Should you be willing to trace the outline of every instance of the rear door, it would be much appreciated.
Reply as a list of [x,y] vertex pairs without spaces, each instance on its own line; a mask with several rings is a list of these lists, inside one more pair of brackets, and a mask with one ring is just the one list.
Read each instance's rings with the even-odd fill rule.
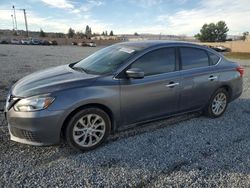
[[181,91],[180,98],[181,96],[180,105],[180,109],[183,111],[201,108],[208,103],[210,97],[215,90],[218,84],[218,74],[214,70],[214,66],[209,66],[211,65],[209,56],[207,51],[199,48],[191,47],[179,47],[180,60],[181,64],[180,66],[181,70]]
[[135,61],[129,68],[139,68],[143,70],[145,74],[145,77],[141,79],[123,79],[120,81],[121,87],[121,115],[123,118],[123,124],[132,124],[138,122],[155,118],[178,111],[179,93],[180,93],[179,84],[180,76],[176,66],[176,48],[160,48],[147,53]]

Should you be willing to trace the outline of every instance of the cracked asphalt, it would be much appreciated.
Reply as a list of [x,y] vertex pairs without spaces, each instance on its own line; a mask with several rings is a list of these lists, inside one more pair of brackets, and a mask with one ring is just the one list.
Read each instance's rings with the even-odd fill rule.
[[4,120],[3,109],[8,88],[20,78],[32,72],[53,66],[70,63],[82,58],[99,49],[95,48],[68,46],[28,46],[0,45],[0,187],[82,187],[131,187],[250,187],[250,67],[250,60],[238,61],[245,67],[244,84],[244,92],[240,98],[229,104],[227,111],[222,117],[215,119],[210,119],[197,113],[188,114],[148,124],[126,131],[111,136],[105,145],[95,150],[84,153],[79,153],[72,150],[64,143],[58,146],[38,147],[16,143],[9,140],[6,121]]

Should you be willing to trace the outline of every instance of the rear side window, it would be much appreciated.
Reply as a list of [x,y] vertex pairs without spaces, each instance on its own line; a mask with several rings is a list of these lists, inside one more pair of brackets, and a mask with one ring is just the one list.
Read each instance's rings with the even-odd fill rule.
[[206,52],[206,51],[200,49],[187,47],[182,47],[181,49],[180,47],[180,52],[182,65],[182,69],[185,70],[195,68],[204,67],[209,66],[209,61],[208,56]]
[[131,68],[139,68],[143,70],[145,74],[145,76],[154,75],[175,71],[175,59],[176,61],[175,54],[175,48],[164,48],[160,49],[149,52],[138,59],[132,64]]
[[216,65],[218,62],[220,58],[221,57],[219,57],[216,55],[210,52],[209,53],[209,54],[211,65]]

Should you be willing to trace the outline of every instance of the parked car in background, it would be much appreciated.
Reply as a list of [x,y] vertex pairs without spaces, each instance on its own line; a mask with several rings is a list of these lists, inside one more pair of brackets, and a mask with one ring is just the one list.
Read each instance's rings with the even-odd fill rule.
[[81,42],[76,45],[80,46],[87,46],[86,42]]
[[216,46],[211,48],[218,52],[229,52],[232,50],[229,48],[227,48],[223,46]]
[[87,44],[86,42],[87,46],[92,47],[96,47],[97,46],[96,43],[92,42],[88,42]]
[[41,40],[37,39],[32,38],[34,39],[31,40],[31,44],[36,45],[40,45],[41,44]]
[[32,43],[31,40],[32,39],[21,39],[21,44],[26,45],[30,45]]
[[11,44],[20,44],[21,43],[20,40],[16,39],[11,39]]
[[50,42],[46,40],[41,40],[41,45],[50,45]]
[[10,90],[8,95],[5,109],[11,140],[32,145],[49,145],[59,143],[62,135],[72,148],[84,151],[96,148],[105,141],[109,134],[143,123],[189,112],[201,111],[209,117],[214,118],[220,117],[225,111],[229,103],[239,97],[242,92],[242,78],[245,70],[237,63],[229,61],[220,54],[209,48],[194,44],[181,42],[148,41],[144,42],[126,42],[107,47],[78,62],[51,68],[27,76],[17,82]]
[[78,46],[85,46],[92,47],[96,47],[96,43],[92,42],[82,42],[78,43]]
[[77,42],[73,42],[70,44],[74,45],[77,45]]
[[1,39],[0,42],[0,44],[9,44],[9,41],[5,39]]
[[58,45],[57,41],[55,40],[51,40],[53,41],[49,41],[50,45]]

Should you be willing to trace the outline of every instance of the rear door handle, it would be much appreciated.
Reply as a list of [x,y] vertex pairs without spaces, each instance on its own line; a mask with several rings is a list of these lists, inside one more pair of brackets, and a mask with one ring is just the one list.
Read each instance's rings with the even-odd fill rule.
[[219,79],[218,78],[218,76],[214,76],[212,75],[207,79],[211,81]]
[[179,83],[175,82],[170,82],[170,83],[166,85],[166,87],[172,88],[179,85]]

